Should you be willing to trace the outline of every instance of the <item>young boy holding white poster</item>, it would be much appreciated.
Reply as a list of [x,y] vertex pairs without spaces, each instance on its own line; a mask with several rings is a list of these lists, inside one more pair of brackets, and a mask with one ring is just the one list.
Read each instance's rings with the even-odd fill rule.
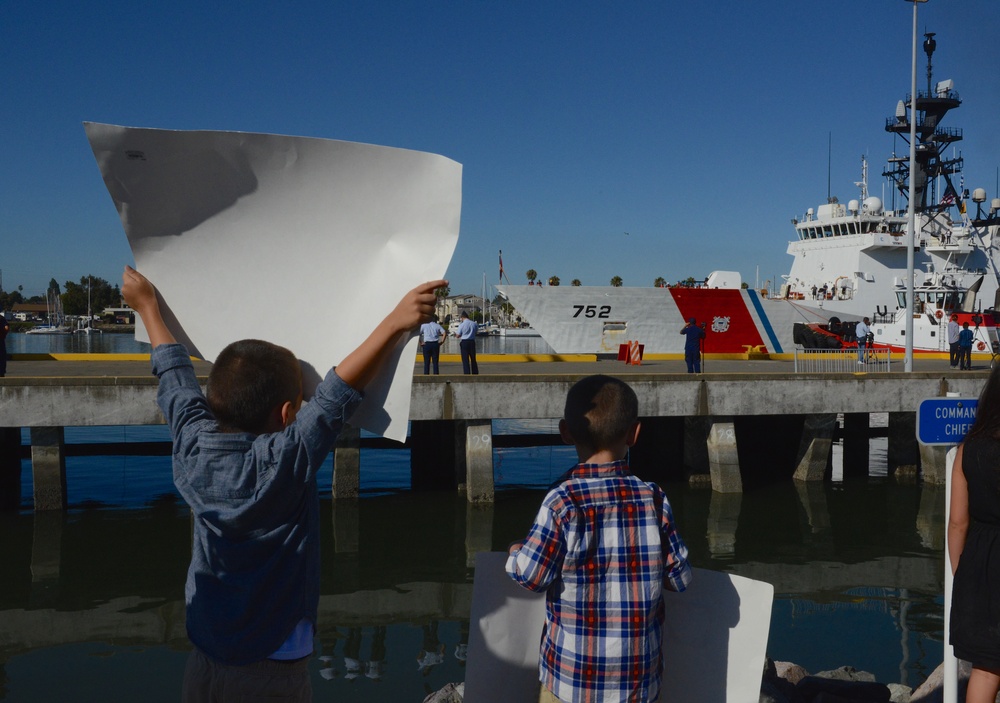
[[335,439],[362,399],[361,392],[375,377],[401,337],[413,332],[434,313],[435,289],[448,284],[441,280],[425,283],[409,292],[375,330],[320,383],[310,401],[303,405],[301,368],[291,351],[261,340],[244,340],[227,346],[212,365],[206,395],[201,392],[187,349],[178,343],[162,319],[156,291],[146,278],[130,267],[124,268],[122,296],[141,318],[150,337],[152,370],[159,379],[158,403],[172,432],[174,483],[194,514],[192,557],[185,588],[187,632],[195,648],[187,662],[183,688],[183,701],[258,700],[312,700],[306,661],[312,652],[319,596],[319,506],[316,476]]
[[506,569],[512,579],[529,590],[546,592],[546,620],[539,660],[542,701],[578,701],[611,700],[650,702],[659,699],[662,665],[661,645],[664,614],[662,587],[683,592],[692,577],[686,547],[677,532],[669,502],[659,486],[641,481],[629,472],[626,456],[639,434],[638,402],[634,391],[620,379],[598,375],[583,379],[570,388],[559,428],[563,440],[575,446],[580,462],[547,494],[526,540],[510,546]]

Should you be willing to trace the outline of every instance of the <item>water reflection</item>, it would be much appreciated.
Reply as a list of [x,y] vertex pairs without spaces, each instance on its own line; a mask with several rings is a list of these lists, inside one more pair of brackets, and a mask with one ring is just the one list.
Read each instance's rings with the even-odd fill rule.
[[[944,495],[941,487],[900,486],[886,480],[804,485],[789,482],[743,495],[725,495],[678,485],[666,487],[695,565],[768,581],[777,589],[768,653],[775,658],[796,661],[812,671],[849,664],[871,671],[883,681],[920,680],[940,662],[943,520]],[[184,627],[183,586],[189,553],[190,519],[187,508],[171,496],[140,509],[1,515],[0,572],[0,698],[11,702],[71,697],[75,700],[127,699],[138,689],[143,700],[176,700],[188,644]],[[316,654],[312,660],[317,700],[416,700],[450,682],[463,680],[471,598],[472,556],[482,549],[502,550],[525,533],[542,497],[539,491],[501,493],[495,507],[473,507],[452,493],[413,493],[322,505],[324,523],[322,589]],[[44,673],[69,666],[75,675],[55,677]]]
[[28,335],[19,333],[7,335],[6,346],[9,354],[80,353],[109,354],[149,353],[150,349],[149,344],[136,342],[132,333],[79,334],[54,335]]

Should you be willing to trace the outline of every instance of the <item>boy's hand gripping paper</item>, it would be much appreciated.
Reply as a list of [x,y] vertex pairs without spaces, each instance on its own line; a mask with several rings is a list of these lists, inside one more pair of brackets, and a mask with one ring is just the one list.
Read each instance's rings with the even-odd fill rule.
[[[141,129],[86,122],[85,129],[105,183],[119,213],[139,271],[157,286],[167,326],[194,356],[211,361],[230,342],[246,338],[266,339],[291,349],[302,362],[307,398],[325,373],[354,349],[415,285],[444,276],[458,239],[461,202],[461,165],[440,155],[333,140],[250,133]],[[366,390],[366,399],[351,423],[400,441],[405,440],[417,336],[399,345],[379,376]],[[136,338],[148,341],[145,331],[137,325]]]

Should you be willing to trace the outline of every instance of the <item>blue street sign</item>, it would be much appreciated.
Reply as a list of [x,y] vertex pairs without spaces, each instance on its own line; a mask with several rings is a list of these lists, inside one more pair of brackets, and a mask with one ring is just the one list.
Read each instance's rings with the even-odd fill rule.
[[916,424],[917,438],[920,443],[928,445],[956,445],[961,443],[975,421],[978,400],[973,398],[932,398],[921,401],[917,414]]

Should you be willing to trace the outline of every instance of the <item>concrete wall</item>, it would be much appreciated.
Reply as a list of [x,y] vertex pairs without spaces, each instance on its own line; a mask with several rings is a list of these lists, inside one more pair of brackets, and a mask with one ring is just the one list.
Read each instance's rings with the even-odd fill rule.
[[[883,374],[714,374],[710,377],[695,377],[685,374],[629,374],[627,379],[638,395],[641,417],[796,415],[834,413],[915,412],[921,400],[957,392],[963,397],[978,397],[983,381],[981,377],[947,378],[935,373],[891,373]],[[0,427],[35,427],[162,424],[163,419],[155,403],[157,379],[101,377],[97,378],[6,378],[0,386]],[[534,419],[560,417],[568,388],[586,374],[540,375],[481,375],[442,380],[437,377],[416,376],[412,381],[410,420]]]

